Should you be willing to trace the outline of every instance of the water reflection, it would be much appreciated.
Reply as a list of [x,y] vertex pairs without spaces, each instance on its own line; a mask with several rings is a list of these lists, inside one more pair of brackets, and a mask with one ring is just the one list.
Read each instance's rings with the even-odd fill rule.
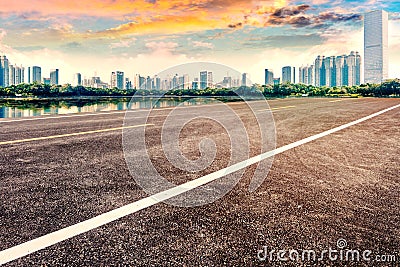
[[[131,98],[106,98],[104,99],[76,99],[54,100],[32,99],[0,99],[0,118],[15,118],[62,114],[70,114],[86,112],[120,111],[128,109]],[[216,99],[208,98],[163,98],[159,100],[146,97],[134,98],[131,104],[131,109],[147,109],[152,107],[159,108],[176,106],[182,104],[186,106],[212,103],[217,101]]]

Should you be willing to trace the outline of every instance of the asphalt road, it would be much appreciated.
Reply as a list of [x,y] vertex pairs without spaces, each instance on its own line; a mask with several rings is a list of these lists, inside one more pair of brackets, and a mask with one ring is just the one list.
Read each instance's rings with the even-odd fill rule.
[[[400,264],[400,215],[399,206],[400,184],[399,167],[400,107],[364,122],[277,155],[267,178],[257,191],[250,193],[248,187],[255,166],[248,167],[244,176],[231,192],[213,203],[204,206],[183,208],[160,203],[113,222],[11,262],[4,266],[239,266],[277,265],[299,266],[299,262],[260,261],[256,254],[264,245],[271,249],[323,249],[336,246],[337,239],[345,239],[351,249],[371,250],[374,256],[396,254]],[[4,250],[149,196],[135,182],[128,170],[122,149],[122,130],[124,113],[114,112],[77,116],[54,116],[54,118],[28,120],[20,119],[0,119],[0,250]],[[269,100],[275,122],[277,138],[276,146],[280,147],[333,128],[399,104],[399,99],[308,99]],[[225,130],[217,124],[206,120],[195,121],[182,131],[179,139],[184,156],[194,159],[200,156],[198,145],[201,138],[208,137],[216,141],[217,152],[215,160],[210,167],[195,176],[186,174],[170,164],[161,151],[160,134],[170,109],[153,111],[146,127],[148,147],[157,170],[172,182],[181,183],[226,167],[229,162],[229,141]],[[234,103],[230,106],[235,110],[247,128],[250,138],[250,156],[259,155],[261,143],[257,129],[253,128],[254,118],[244,104]],[[233,120],[218,106],[210,106],[181,108],[188,114],[203,110]],[[336,262],[326,264],[341,266],[371,265],[371,262]],[[138,110],[137,115],[138,121],[146,112]],[[373,262],[374,267],[389,265]]]

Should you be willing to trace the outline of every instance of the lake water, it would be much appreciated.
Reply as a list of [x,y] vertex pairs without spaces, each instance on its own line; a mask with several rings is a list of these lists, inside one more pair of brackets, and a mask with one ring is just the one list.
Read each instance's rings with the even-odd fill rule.
[[[86,112],[117,111],[127,110],[130,104],[131,98],[77,98],[75,99],[0,99],[0,118],[16,118],[61,114],[70,114]],[[141,97],[137,98],[133,98],[130,108],[133,109],[147,109],[152,107],[156,108],[173,107],[181,104],[186,106],[216,103],[218,100],[210,98],[187,98],[183,97],[165,98],[158,99],[147,97]],[[218,99],[221,101],[226,101],[230,99]]]

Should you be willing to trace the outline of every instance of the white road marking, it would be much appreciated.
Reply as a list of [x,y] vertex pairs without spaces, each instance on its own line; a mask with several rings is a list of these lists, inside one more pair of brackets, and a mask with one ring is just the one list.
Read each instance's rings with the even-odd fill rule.
[[163,201],[174,197],[220,178],[268,158],[294,148],[358,124],[400,107],[400,104],[388,108],[357,120],[306,138],[251,158],[215,172],[164,191],[108,212],[97,216],[93,218],[59,230],[21,244],[7,249],[0,252],[0,264],[4,264],[66,240],[99,227],[139,211],[157,204]]
[[297,106],[285,106],[283,107],[279,107],[266,109],[258,110],[259,111],[271,111],[285,109],[294,108]]
[[148,126],[154,126],[154,124],[143,124],[139,125],[127,126],[121,127],[111,128],[96,130],[82,132],[78,132],[66,134],[57,135],[40,137],[24,139],[15,140],[7,141],[0,142],[0,145],[4,145],[20,143],[36,141],[43,140],[53,139],[66,137],[84,135],[96,133],[100,133],[114,131],[131,128],[143,127]]

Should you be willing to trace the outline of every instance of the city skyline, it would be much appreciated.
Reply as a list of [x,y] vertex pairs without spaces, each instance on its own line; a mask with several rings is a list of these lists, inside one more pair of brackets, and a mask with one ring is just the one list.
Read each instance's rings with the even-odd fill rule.
[[174,1],[174,5],[167,1],[135,1],[117,0],[112,2],[96,1],[82,1],[79,5],[67,2],[62,5],[57,1],[42,1],[38,4],[31,0],[21,5],[14,3],[5,3],[0,18],[0,52],[7,55],[15,63],[27,66],[40,65],[43,73],[48,73],[51,69],[60,68],[60,83],[72,82],[73,73],[79,72],[88,77],[93,76],[108,77],[113,70],[121,70],[131,76],[137,73],[147,73],[153,75],[174,65],[197,61],[204,61],[220,63],[249,74],[252,81],[261,84],[264,80],[264,68],[272,69],[278,74],[285,65],[300,66],[318,54],[338,55],[358,50],[363,56],[363,30],[362,15],[370,10],[383,9],[389,12],[389,24],[390,78],[398,77],[400,72],[400,18],[398,5],[379,1],[312,1],[306,4],[299,1],[249,1],[237,0],[224,3],[224,9],[216,0],[188,1]]

